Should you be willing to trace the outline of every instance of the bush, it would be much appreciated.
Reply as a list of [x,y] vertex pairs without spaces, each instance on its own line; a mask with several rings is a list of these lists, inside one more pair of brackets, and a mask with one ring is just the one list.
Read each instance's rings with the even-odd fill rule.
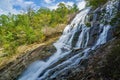
[[101,6],[101,5],[105,4],[108,0],[86,0],[87,4],[86,6],[92,6],[94,9]]
[[10,56],[16,53],[16,50],[17,46],[16,42],[12,42],[10,43],[10,42],[3,45],[4,51],[5,54],[6,52],[6,56]]

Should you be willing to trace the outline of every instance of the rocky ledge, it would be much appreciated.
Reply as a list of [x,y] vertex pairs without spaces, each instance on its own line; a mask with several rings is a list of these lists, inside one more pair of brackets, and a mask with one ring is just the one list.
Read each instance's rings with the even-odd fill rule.
[[55,80],[120,80],[120,38],[118,39],[114,39],[108,42],[107,44],[103,45],[98,49],[92,52],[91,56],[89,56],[89,59],[83,60],[81,62],[75,69],[70,69],[72,70],[67,73],[68,74],[64,73],[60,74],[62,75],[66,74],[68,76],[61,76],[63,77],[59,76],[61,77],[58,76]]
[[21,56],[20,56],[15,60],[10,62],[6,65],[4,67],[0,68],[0,80],[16,80],[23,71],[33,62],[37,60],[41,60],[42,59],[43,60],[50,56],[51,55],[56,51],[55,47],[52,45],[54,41],[53,42],[49,43],[51,44],[43,45],[33,50],[26,53]]

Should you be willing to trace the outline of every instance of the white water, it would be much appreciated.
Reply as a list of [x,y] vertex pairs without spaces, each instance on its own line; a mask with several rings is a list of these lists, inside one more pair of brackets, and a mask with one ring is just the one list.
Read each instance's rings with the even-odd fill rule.
[[[72,24],[67,25],[63,32],[63,34],[60,38],[54,45],[56,47],[57,51],[57,52],[52,55],[46,62],[42,61],[39,61],[35,62],[32,64],[30,66],[21,76],[18,80],[50,80],[47,78],[53,78],[69,69],[73,68],[78,64],[79,64],[82,59],[84,59],[88,58],[89,52],[92,50],[96,49],[96,47],[107,42],[107,35],[109,30],[111,26],[109,25],[105,25],[105,26],[101,24],[100,29],[101,32],[98,33],[100,33],[95,45],[90,47],[87,46],[90,38],[89,34],[90,28],[86,26],[84,22],[88,13],[90,9],[91,8],[88,8],[83,10],[78,14],[76,16],[71,23]],[[60,60],[64,58],[66,60],[57,65],[51,68],[48,67],[52,66]],[[75,54],[71,51],[79,49],[83,49],[84,48],[82,51]],[[52,74],[50,74],[54,71],[57,71]],[[70,56],[69,58],[65,58],[68,56]],[[76,33],[78,34],[76,37]],[[69,55],[71,54],[72,56]]]
[[98,39],[96,43],[92,48],[93,51],[96,47],[106,43],[107,42],[107,38],[106,40],[108,33],[108,32],[111,27],[110,25],[103,26],[105,25],[101,24],[100,26],[100,30],[103,29],[103,30]]
[[106,43],[106,39],[108,31],[109,30],[111,26],[109,25],[105,26],[101,26],[104,27],[103,30],[98,39],[96,45],[98,45]]

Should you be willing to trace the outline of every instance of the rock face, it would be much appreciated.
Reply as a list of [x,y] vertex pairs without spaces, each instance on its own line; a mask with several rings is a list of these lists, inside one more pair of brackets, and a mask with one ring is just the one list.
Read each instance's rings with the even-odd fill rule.
[[98,38],[99,33],[98,33],[100,29],[99,27],[95,27],[99,24],[95,24],[91,29],[90,27],[90,40],[89,38],[88,46],[93,46],[96,42]]
[[23,55],[19,57],[14,61],[11,62],[7,65],[1,69],[0,70],[0,80],[16,80],[16,79],[28,66],[29,65],[33,62],[37,60],[44,59],[45,59],[49,56],[56,51],[55,47],[51,44],[47,45],[45,45],[41,46],[34,50],[26,53]]
[[[67,80],[120,80],[120,53],[119,55],[120,51],[120,39],[114,39],[112,40],[108,43],[104,45],[103,45],[98,49],[92,52],[94,54],[90,56],[88,60],[83,60],[83,62],[81,63],[83,67],[78,67],[74,69],[72,69],[70,74],[69,75],[66,79]],[[58,78],[55,80],[59,80],[59,76]],[[87,65],[84,64],[88,63],[87,64]],[[120,38],[119,36],[118,38]]]

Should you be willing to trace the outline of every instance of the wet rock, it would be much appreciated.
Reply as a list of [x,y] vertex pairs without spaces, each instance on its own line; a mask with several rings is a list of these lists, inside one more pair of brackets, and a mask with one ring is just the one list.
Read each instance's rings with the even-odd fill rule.
[[89,31],[90,36],[89,43],[88,41],[88,46],[93,46],[96,42],[97,39],[99,35],[99,33],[98,33],[100,28],[99,28],[98,24],[94,24],[94,26],[90,28],[90,33]]
[[93,11],[94,15],[96,13],[100,13],[102,11],[100,9],[102,8],[99,7]]
[[54,46],[50,44],[51,45],[45,45],[41,46],[34,50],[26,53],[23,55],[22,55],[14,61],[10,62],[9,64],[4,67],[0,69],[0,80],[16,80],[18,77],[29,65],[30,64],[35,61],[40,59],[45,60],[46,60],[48,56],[52,55],[56,50]]
[[81,30],[80,30],[76,32],[75,33],[72,41],[72,45],[74,48],[78,40],[79,36],[81,32]]
[[108,32],[107,36],[108,34],[107,38],[107,41],[111,40],[113,37],[113,28],[111,28]]

